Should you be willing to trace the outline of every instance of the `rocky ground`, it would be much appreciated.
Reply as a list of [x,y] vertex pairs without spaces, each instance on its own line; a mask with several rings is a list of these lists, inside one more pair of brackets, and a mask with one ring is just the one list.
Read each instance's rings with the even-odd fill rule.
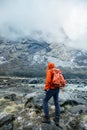
[[34,79],[27,78],[1,77],[0,80],[0,130],[87,130],[87,83],[86,79],[84,82],[81,80],[69,80],[67,83],[64,93],[63,94],[61,90],[60,89],[59,100],[61,110],[60,125],[62,127],[57,127],[54,122],[53,120],[55,108],[53,103],[53,99],[52,98],[49,102],[50,114],[51,120],[51,124],[45,124],[41,123],[42,118],[43,114],[42,103],[44,95],[43,87],[45,82],[45,80],[41,78],[32,78]]

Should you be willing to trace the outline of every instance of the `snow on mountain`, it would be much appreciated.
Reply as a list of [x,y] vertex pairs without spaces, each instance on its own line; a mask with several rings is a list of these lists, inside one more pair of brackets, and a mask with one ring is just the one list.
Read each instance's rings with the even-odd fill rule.
[[0,64],[3,64],[7,62],[7,61],[3,56],[1,57],[0,58]]
[[[70,70],[75,69],[76,72],[76,67],[79,73],[78,67],[79,68],[86,68],[87,64],[87,51],[85,50],[83,50],[72,48],[63,43],[53,42],[49,42],[31,39],[27,38],[29,39],[24,39],[17,41],[12,41],[0,40],[0,70],[1,72],[5,72],[8,74],[12,74],[14,73],[15,75],[19,72],[21,76],[21,73],[26,73],[30,75],[32,75],[33,71],[33,69],[35,74],[37,73],[43,75],[43,72],[45,75],[45,71],[46,67],[48,61],[54,62],[55,63],[57,67],[62,68],[67,74],[67,70],[68,70],[70,74]],[[74,70],[73,71],[74,73]]]

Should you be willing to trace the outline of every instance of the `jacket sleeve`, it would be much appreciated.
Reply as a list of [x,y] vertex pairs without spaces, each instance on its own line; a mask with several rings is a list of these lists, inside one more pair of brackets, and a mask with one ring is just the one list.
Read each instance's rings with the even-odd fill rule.
[[44,90],[48,90],[50,87],[52,78],[51,80],[51,71],[49,70],[47,70],[46,77],[46,83],[44,89]]

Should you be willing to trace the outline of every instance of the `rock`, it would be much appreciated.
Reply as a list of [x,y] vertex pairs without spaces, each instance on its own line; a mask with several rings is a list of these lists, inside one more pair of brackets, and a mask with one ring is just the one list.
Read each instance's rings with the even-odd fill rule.
[[34,119],[38,116],[37,115],[35,111],[34,109],[33,111],[32,111],[29,113],[30,119]]
[[28,100],[35,97],[37,94],[38,93],[35,92],[27,94],[24,98],[26,99],[24,100]]
[[25,99],[24,103],[25,101],[24,106],[27,107],[33,107],[35,105],[31,104],[34,102],[34,96],[36,99],[36,92],[28,94],[23,98]]
[[86,123],[82,122],[80,122],[79,125],[79,130],[87,130],[87,121]]
[[63,106],[68,105],[72,105],[73,106],[78,105],[78,102],[74,100],[68,100],[60,102],[60,105]]
[[43,104],[36,104],[38,103],[34,104],[35,109],[41,110],[43,108]]
[[0,85],[0,88],[4,88],[4,85]]
[[29,97],[31,98],[28,98],[25,102],[24,106],[26,107],[33,106],[31,102],[33,101],[33,97]]
[[78,106],[74,106],[70,108],[69,112],[74,113],[72,114],[76,114],[87,113],[87,106],[81,105],[76,105]]
[[[63,127],[59,127],[54,124],[45,124],[45,123],[41,125],[41,130],[64,130],[64,128]],[[66,129],[65,128],[65,130],[66,130]]]
[[74,119],[70,121],[69,120],[68,126],[73,130],[79,129],[78,128],[78,122],[79,124],[78,120]]
[[12,93],[14,94],[10,94],[6,96],[3,97],[6,99],[10,99],[12,101],[16,101],[17,97],[16,99],[16,94]]
[[42,102],[41,103],[37,101],[37,102],[33,99],[35,98],[30,97],[32,98],[27,99],[27,100],[24,105],[26,109],[27,108],[35,108],[35,112],[37,113],[41,113],[42,107],[43,109]]
[[26,108],[33,108],[34,107],[33,103],[28,103],[30,102],[24,104],[25,109]]
[[39,96],[36,98],[34,98],[33,102],[35,109],[40,110],[42,110],[43,106],[43,102],[41,97]]
[[33,79],[29,81],[29,84],[35,84],[39,83],[38,79]]
[[54,124],[49,124],[43,123],[39,125],[37,123],[36,125],[34,124],[30,126],[27,126],[23,127],[23,129],[22,130],[66,130],[66,128],[64,129],[64,127],[61,127],[61,128],[57,126]]
[[[15,114],[16,118],[15,122],[11,123],[9,122],[8,124],[2,125],[2,127],[4,126],[4,128],[0,130],[11,130],[13,126],[14,128],[14,130],[60,130],[60,128],[56,126],[53,120],[53,118],[55,115],[55,108],[53,100],[53,97],[49,102],[49,109],[51,120],[51,124],[42,124],[41,121],[43,115],[43,111],[42,107],[44,95],[43,86],[43,84],[34,84],[35,87],[31,87],[34,85],[29,84],[30,78],[29,79],[23,78],[24,79],[18,78],[14,78],[14,77],[10,79],[10,83],[14,83],[15,84],[10,86],[8,85],[1,88],[0,89],[0,96],[5,98],[0,98],[0,112],[7,113]],[[81,105],[79,102],[80,98],[81,100],[85,100],[87,103],[87,89],[83,87],[81,88],[74,84],[71,85],[67,85],[63,94],[60,90],[60,94],[59,101],[61,113],[60,120],[60,126],[62,126],[61,130],[86,130],[87,119],[86,115],[87,111],[86,105]],[[36,80],[38,79],[34,78],[32,80],[36,79]],[[75,117],[78,116],[79,118]],[[25,103],[25,108],[24,106]]]
[[14,115],[0,115],[0,126],[1,130],[13,130],[13,122],[15,119]]

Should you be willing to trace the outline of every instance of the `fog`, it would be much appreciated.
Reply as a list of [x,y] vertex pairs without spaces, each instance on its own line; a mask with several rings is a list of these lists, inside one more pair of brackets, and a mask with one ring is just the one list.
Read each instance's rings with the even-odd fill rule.
[[68,45],[74,47],[85,49],[87,48],[87,5],[87,1],[85,0],[0,0],[0,37],[3,37],[8,39],[15,40],[19,38],[23,38],[27,37],[30,38],[41,39],[46,40],[52,42],[56,42],[60,43],[63,42]]

